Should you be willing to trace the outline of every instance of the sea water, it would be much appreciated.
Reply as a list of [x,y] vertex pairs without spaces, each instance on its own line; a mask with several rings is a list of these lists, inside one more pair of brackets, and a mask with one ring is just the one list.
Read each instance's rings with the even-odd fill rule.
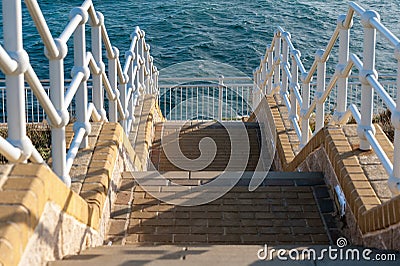
[[[121,60],[130,43],[129,36],[138,24],[146,33],[146,40],[151,46],[151,53],[159,70],[177,63],[194,60],[209,60],[229,64],[250,75],[258,65],[260,57],[265,53],[266,45],[270,43],[276,26],[281,26],[292,35],[292,39],[297,49],[301,51],[305,66],[309,66],[312,62],[316,50],[325,47],[335,28],[338,15],[347,13],[348,1],[317,0],[312,1],[286,0],[253,0],[249,1],[237,0],[132,0],[125,1],[110,0],[93,0],[96,10],[104,14],[105,22],[112,44],[120,49]],[[47,61],[43,54],[43,43],[23,3],[24,10],[23,23],[24,46],[28,53],[38,75],[44,78],[48,75]],[[82,0],[47,0],[38,2],[54,37],[59,36],[69,20],[69,13],[72,8],[81,4]],[[400,1],[379,0],[364,0],[359,2],[364,8],[376,10],[381,16],[382,22],[400,38],[400,27],[398,23],[398,15],[400,11]],[[378,36],[377,67],[390,72],[393,61],[393,49],[387,49],[386,40]],[[359,18],[354,20],[354,29],[351,33],[356,39],[350,44],[353,51],[360,51],[362,33]],[[65,62],[72,64],[73,56],[72,49]],[[0,37],[2,43],[3,34],[1,26]]]
[[[348,9],[348,1],[315,0],[311,1],[287,0],[276,1],[272,0],[163,0],[130,0],[126,1],[108,0],[93,0],[96,10],[104,14],[106,27],[112,44],[120,49],[121,61],[130,44],[130,35],[138,24],[146,33],[146,41],[150,46],[155,65],[161,70],[178,63],[196,60],[203,60],[228,64],[251,77],[254,69],[259,65],[260,57],[264,55],[266,46],[270,44],[277,26],[281,26],[290,33],[295,47],[301,51],[303,62],[307,70],[311,65],[317,49],[325,48],[335,28],[337,17],[341,14],[346,14]],[[24,47],[29,54],[31,63],[39,77],[43,79],[48,78],[48,61],[43,54],[44,48],[43,43],[23,2],[23,23]],[[81,0],[66,1],[56,0],[38,1],[53,37],[59,36],[69,21],[69,13],[72,8],[81,4]],[[400,9],[400,1],[380,0],[382,1],[364,0],[359,2],[364,8],[376,10],[381,16],[381,22],[396,35],[400,37],[400,27],[398,23],[398,16]],[[377,43],[377,68],[380,73],[393,74],[396,68],[396,62],[393,55],[393,48],[378,34]],[[351,34],[350,51],[362,56],[362,28],[360,24],[360,18],[356,16]],[[73,62],[72,39],[68,42],[69,52],[65,60],[66,70],[66,78],[69,78]],[[332,73],[337,63],[337,52],[333,52],[328,63],[328,72]],[[0,42],[3,43],[3,29],[0,25]],[[90,30],[86,37],[90,38]]]

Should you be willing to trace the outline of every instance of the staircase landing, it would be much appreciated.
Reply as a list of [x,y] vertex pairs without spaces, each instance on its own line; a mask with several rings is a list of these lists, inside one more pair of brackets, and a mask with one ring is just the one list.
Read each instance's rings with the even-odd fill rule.
[[[245,174],[237,185],[230,191],[222,197],[207,204],[192,207],[171,205],[160,201],[137,185],[134,178],[137,173],[127,173],[123,176],[123,182],[111,215],[112,219],[108,239],[109,243],[126,245],[137,244],[266,244],[330,244],[337,234],[335,222],[332,218],[333,205],[321,173],[269,173],[262,186],[252,192],[248,191],[248,179]],[[215,178],[219,173],[203,171],[194,173],[182,172],[169,172],[168,176],[173,182],[177,181],[191,185]],[[168,186],[158,186],[152,191],[165,191],[174,192]]]

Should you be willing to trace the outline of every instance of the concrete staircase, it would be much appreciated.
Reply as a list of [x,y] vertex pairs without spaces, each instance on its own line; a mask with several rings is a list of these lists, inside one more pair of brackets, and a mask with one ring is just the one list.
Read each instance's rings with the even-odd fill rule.
[[[174,264],[189,257],[193,259],[190,263],[202,263],[219,260],[211,250],[214,245],[219,245],[219,249],[227,255],[231,248],[240,254],[253,252],[252,256],[234,256],[230,259],[233,264],[239,265],[257,262],[256,253],[261,245],[326,245],[334,242],[340,233],[332,214],[335,210],[329,191],[321,173],[294,173],[262,172],[257,163],[259,159],[261,131],[257,123],[244,123],[249,143],[248,160],[240,179],[231,190],[218,199],[199,206],[181,206],[165,203],[154,197],[155,192],[169,193],[174,196],[181,192],[170,184],[179,184],[189,189],[214,181],[224,170],[227,175],[243,171],[234,164],[228,167],[231,150],[230,134],[235,134],[240,131],[236,123],[221,124],[214,122],[203,123],[194,121],[186,124],[172,122],[160,123],[155,127],[155,136],[150,155],[153,171],[124,173],[117,197],[112,209],[110,226],[105,246],[85,251],[81,254],[50,264],[54,265],[95,265],[99,263],[111,265],[117,264],[122,265],[139,264],[145,261],[153,265]],[[191,160],[211,153],[206,149],[199,150],[201,139],[212,138],[217,149],[215,157],[210,164],[200,170],[188,171],[177,166],[169,159],[180,160],[177,154],[167,157],[166,151],[171,142],[161,140],[169,136],[178,140],[180,151]],[[138,177],[160,173],[170,181],[148,185],[145,189],[138,184]],[[255,191],[250,192],[248,186],[254,171],[268,176]],[[199,256],[206,252],[211,256]]]
[[[151,150],[151,162],[158,171],[178,171],[182,170],[175,162],[171,162],[170,158],[179,160],[178,151],[171,147],[172,153],[168,159],[165,152],[172,144],[168,140],[176,136],[180,150],[184,156],[192,160],[200,157],[201,153],[199,147],[201,140],[208,138],[213,140],[216,146],[217,152],[214,159],[201,170],[204,171],[242,171],[240,170],[252,171],[256,170],[258,160],[260,153],[260,139],[261,135],[260,128],[257,123],[244,123],[245,130],[242,123],[230,122],[226,122],[222,124],[217,122],[201,122],[193,121],[188,123],[170,122],[156,124],[155,137]],[[228,166],[228,162],[231,157],[232,144],[230,138],[238,134],[247,139],[249,144],[245,146],[250,147],[249,151],[240,151],[249,158],[244,170],[240,164],[232,164]],[[203,149],[204,156],[211,155],[209,149]],[[242,160],[246,159],[244,155]],[[261,171],[266,169],[257,169]]]

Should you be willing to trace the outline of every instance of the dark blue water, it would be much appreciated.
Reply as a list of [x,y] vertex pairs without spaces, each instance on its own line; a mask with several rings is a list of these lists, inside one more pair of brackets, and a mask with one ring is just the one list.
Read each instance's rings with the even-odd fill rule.
[[[253,0],[249,1],[237,0],[220,0],[216,1],[204,0],[143,0],[127,1],[95,0],[94,4],[96,9],[104,14],[106,26],[113,45],[119,47],[122,55],[129,47],[129,36],[138,24],[146,33],[146,38],[151,47],[151,52],[159,70],[177,63],[194,60],[210,60],[228,64],[250,75],[259,63],[259,58],[264,54],[266,45],[271,42],[274,30],[279,24],[290,32],[295,45],[301,52],[306,67],[311,65],[316,49],[325,47],[334,29],[338,15],[347,12],[347,1],[295,1]],[[43,55],[43,44],[26,9],[24,7],[24,46],[30,55],[31,61],[40,78],[46,78],[48,74],[47,60]],[[68,22],[68,14],[73,7],[82,4],[81,0],[66,1],[54,0],[39,1],[50,29],[54,37],[58,36]],[[385,25],[399,37],[398,15],[400,10],[400,1],[380,0],[382,1],[366,0],[361,3],[366,8],[370,8],[379,12]],[[393,49],[389,48],[384,39],[378,37],[378,49],[377,68],[391,73],[394,67]],[[351,51],[359,53],[361,44],[361,27],[358,18],[354,22],[354,29],[351,34],[356,37],[351,44]],[[72,66],[73,55],[71,50],[66,59],[66,65]],[[67,78],[71,67],[66,67]],[[330,69],[334,67],[335,61],[332,61]],[[0,28],[0,39],[4,36]],[[331,58],[335,60],[335,53]]]

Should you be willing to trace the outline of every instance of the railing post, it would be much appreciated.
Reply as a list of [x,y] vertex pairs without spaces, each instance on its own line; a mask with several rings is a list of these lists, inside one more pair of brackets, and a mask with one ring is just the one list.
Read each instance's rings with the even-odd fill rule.
[[151,79],[150,62],[150,45],[147,44],[143,46],[145,51],[144,55],[145,59],[145,81],[147,94],[152,94],[150,83]]
[[153,77],[154,81],[153,79],[154,84],[153,84],[156,95],[160,96],[159,85],[158,78],[159,80],[159,72],[156,66],[154,66],[154,73]]
[[124,131],[127,133],[131,131],[131,127],[132,123],[134,120],[134,93],[135,89],[134,78],[134,59],[132,59],[129,65],[128,72],[129,77],[129,81],[127,86],[127,90],[132,94],[124,96],[126,97],[125,102],[129,99],[131,99],[126,103],[129,114],[129,116],[127,121],[126,130],[128,131]]
[[[321,99],[323,95],[325,90],[326,76],[326,61],[322,58],[325,51],[325,50],[321,49],[317,51],[315,56],[318,63],[317,68],[317,89],[315,93],[315,98],[317,102],[316,107],[316,113],[315,132],[317,132],[323,128],[324,127],[325,113],[324,107],[325,105],[323,100]],[[347,84],[347,79],[346,82]]]
[[100,12],[96,12],[97,17],[98,19],[97,24],[93,21],[91,21],[91,33],[92,51],[93,57],[100,69],[100,73],[92,73],[93,85],[92,90],[92,94],[93,102],[98,113],[99,113],[103,120],[107,120],[107,115],[104,108],[104,92],[102,82],[102,75],[105,71],[105,65],[102,61],[102,43],[101,30],[101,26],[104,22],[104,16]]
[[297,110],[297,99],[295,93],[296,86],[298,85],[298,67],[297,62],[295,58],[295,54],[299,54],[301,53],[297,50],[293,50],[295,51],[292,51],[292,56],[291,75],[292,77],[290,85],[290,101],[291,105],[289,117],[290,120],[298,119]]
[[74,42],[74,66],[72,70],[72,77],[78,72],[82,72],[86,74],[80,84],[75,96],[76,110],[76,114],[77,120],[74,125],[74,132],[76,132],[81,128],[85,128],[85,135],[81,143],[80,148],[86,148],[88,145],[88,136],[91,130],[91,126],[89,122],[88,105],[88,95],[87,82],[90,73],[87,65],[86,58],[86,51],[85,24],[88,20],[88,16],[87,11],[82,8],[74,8],[71,12],[70,17],[72,17],[77,13],[81,14],[82,19],[80,23],[76,29],[73,36]]
[[[140,58],[139,49],[140,36],[140,32],[137,27],[135,33],[137,37],[135,46],[134,50],[135,60],[135,64],[137,68],[135,80],[135,91],[134,95],[136,102],[136,106],[140,105],[139,104],[139,98],[142,93],[142,90],[140,82],[141,70]],[[132,39],[134,38],[133,36]]]
[[154,73],[153,70],[154,72],[153,65],[153,57],[149,55],[149,89],[151,94],[155,94],[154,83],[154,76],[153,78]]
[[[352,21],[347,28],[344,24],[346,19],[346,15],[340,15],[337,20],[337,24],[340,30],[339,35],[339,57],[338,64],[336,67],[336,72],[341,73],[344,69],[348,61],[349,57],[349,41],[350,29],[352,26]],[[340,75],[340,76],[337,82],[337,106],[333,118],[335,122],[339,122],[342,116],[346,112],[347,106],[347,97],[348,77]]]
[[[124,114],[125,118],[122,120],[120,120],[120,124],[126,133],[128,133],[127,128],[127,122],[129,114],[129,112],[127,108],[126,97],[127,87],[127,83],[122,83],[122,82],[118,84],[118,89],[120,93],[120,100],[122,107],[123,111],[124,109]],[[129,78],[127,74],[124,81],[127,82],[128,82]]]
[[23,49],[22,26],[22,20],[21,1],[8,0],[10,1],[2,0],[3,18],[4,48],[9,54],[11,58],[17,62],[18,66],[16,70],[12,73],[6,73],[6,93],[7,101],[6,103],[7,109],[8,141],[13,145],[21,149],[24,154],[23,158],[20,158],[20,161],[24,161],[29,158],[32,152],[30,141],[26,134],[25,92],[24,79],[24,75],[29,63],[29,58],[24,49]]
[[223,99],[223,95],[224,81],[223,83],[224,76],[221,75],[219,78],[219,84],[218,89],[219,87],[218,102],[218,121],[222,121]]
[[257,90],[259,85],[258,84],[258,73],[259,69],[258,66],[254,72],[253,70],[253,81],[254,79],[253,85],[252,94],[252,98],[253,110],[254,108],[254,111],[257,106]]
[[253,91],[253,98],[254,110],[257,107],[258,103],[258,96],[259,80],[259,69],[258,67],[254,73],[255,85]]
[[370,75],[378,76],[378,75],[375,69],[375,57],[376,35],[376,30],[370,23],[370,19],[375,18],[379,20],[379,15],[374,11],[368,11],[363,12],[361,22],[364,28],[363,53],[363,68],[360,72],[361,90],[361,122],[358,126],[357,130],[360,141],[360,150],[370,150],[371,146],[366,138],[365,133],[367,131],[371,131],[375,134],[375,129],[372,124],[373,108],[373,89],[366,78]]
[[[116,98],[119,98],[119,91],[117,87],[117,60],[119,57],[119,50],[115,47],[113,47],[113,57],[109,58],[108,57],[109,62],[108,67],[110,85],[116,94]],[[117,122],[118,120],[117,105],[117,100],[115,100],[109,99],[109,121],[112,122]]]
[[303,87],[302,88],[303,92],[302,97],[302,106],[300,111],[301,119],[301,125],[302,133],[300,147],[304,147],[308,142],[309,138],[309,129],[310,131],[309,122],[309,118],[305,116],[307,112],[309,107],[310,93],[310,84],[309,82],[307,83],[303,83]]
[[266,55],[262,57],[261,58],[262,65],[261,82],[262,86],[260,88],[265,95],[267,92],[267,87],[265,81],[266,83],[267,75],[267,60]]
[[281,97],[285,97],[288,92],[288,76],[285,70],[285,69],[288,65],[288,56],[289,52],[288,48],[288,44],[285,38],[290,38],[290,34],[286,32],[285,32],[281,35],[283,35],[283,43],[282,52],[283,56],[282,69],[282,85],[280,89],[280,93]]
[[144,31],[140,31],[140,36],[138,42],[138,50],[140,69],[139,67],[140,73],[139,77],[140,89],[140,93],[147,93],[147,89],[145,85],[145,66],[144,47],[144,43],[145,33]]
[[157,95],[158,95],[157,86],[157,71],[155,66],[154,65],[154,60],[152,56],[151,58],[151,73],[152,71],[151,80],[153,89],[153,93]]
[[52,57],[46,50],[45,55],[49,58],[50,80],[50,98],[52,103],[62,118],[62,125],[55,125],[51,124],[51,132],[52,154],[53,161],[52,164],[52,169],[61,180],[69,187],[71,184],[71,180],[67,171],[66,158],[65,126],[69,121],[69,114],[67,110],[64,106],[64,59],[68,50],[67,45],[58,39],[54,39],[59,52],[57,57]]
[[274,78],[274,82],[273,89],[274,91],[279,89],[281,85],[280,76],[280,64],[278,64],[279,60],[280,60],[281,40],[281,33],[278,29],[276,32],[275,30],[275,42],[274,49],[275,53],[274,57],[275,63]]
[[[272,70],[273,66],[273,50],[271,46],[272,45],[268,45],[267,47],[268,51],[267,69],[268,73]],[[266,87],[267,94],[270,94],[273,89],[273,80],[272,76],[270,77],[268,77],[267,88]]]
[[135,61],[136,68],[137,68],[135,80],[135,90],[134,95],[136,103],[135,101],[136,106],[140,105],[139,104],[139,98],[141,94],[141,89],[140,91],[141,85],[139,80],[140,78],[140,70],[141,66],[140,65],[139,59],[138,57]]
[[[393,196],[400,194],[400,97],[398,96],[396,103],[396,110],[392,113],[391,117],[391,121],[393,126],[395,130],[394,137],[394,143],[393,164],[393,170],[390,176],[388,181],[389,187]],[[395,55],[398,62],[397,65],[397,94],[400,95],[400,45],[398,45],[395,50]]]

